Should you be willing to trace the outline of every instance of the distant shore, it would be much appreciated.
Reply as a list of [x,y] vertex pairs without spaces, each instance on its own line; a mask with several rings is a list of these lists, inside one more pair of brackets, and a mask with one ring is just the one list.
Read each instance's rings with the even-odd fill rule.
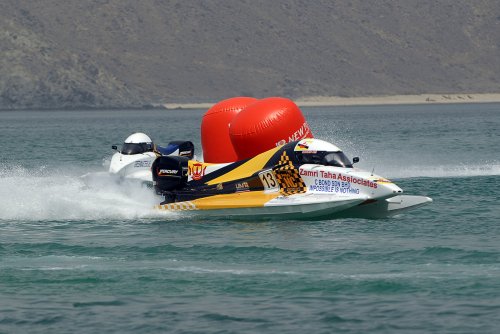
[[[489,103],[500,102],[500,93],[474,94],[431,94],[409,95],[376,96],[358,97],[317,96],[298,98],[293,101],[300,107],[342,106],[369,105],[386,105],[409,104],[435,104],[474,103]],[[167,109],[207,109],[214,105],[214,103],[166,103],[161,105]]]

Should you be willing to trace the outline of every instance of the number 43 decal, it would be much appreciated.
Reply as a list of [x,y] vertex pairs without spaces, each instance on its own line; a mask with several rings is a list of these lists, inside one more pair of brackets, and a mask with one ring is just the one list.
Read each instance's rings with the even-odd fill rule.
[[259,177],[266,191],[275,191],[279,190],[279,185],[274,175],[273,171],[270,169],[259,173]]

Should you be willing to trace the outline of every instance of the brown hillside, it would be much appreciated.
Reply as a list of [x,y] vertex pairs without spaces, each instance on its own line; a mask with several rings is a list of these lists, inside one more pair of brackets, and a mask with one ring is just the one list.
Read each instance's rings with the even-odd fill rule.
[[393,94],[480,92],[498,92],[500,85],[500,2],[495,0],[470,1],[462,0],[435,1],[431,0],[326,1],[276,0],[207,1],[113,0],[63,1],[54,0],[32,1],[3,0],[0,4],[0,108],[132,107],[165,102],[202,102],[240,95],[261,97],[277,95],[295,98],[305,96],[351,96]]

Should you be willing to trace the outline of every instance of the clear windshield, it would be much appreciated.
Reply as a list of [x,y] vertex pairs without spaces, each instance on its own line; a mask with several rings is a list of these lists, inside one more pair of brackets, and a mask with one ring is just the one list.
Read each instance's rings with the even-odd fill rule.
[[323,159],[325,165],[340,167],[351,168],[353,167],[351,162],[343,152],[326,152],[326,153]]
[[297,157],[300,163],[305,164],[318,164],[322,165],[340,167],[349,168],[353,167],[351,162],[343,152],[333,152],[319,151],[317,152],[297,152]]
[[150,143],[124,143],[122,147],[122,149],[121,153],[125,155],[129,155],[138,154],[150,151],[152,151],[152,144]]

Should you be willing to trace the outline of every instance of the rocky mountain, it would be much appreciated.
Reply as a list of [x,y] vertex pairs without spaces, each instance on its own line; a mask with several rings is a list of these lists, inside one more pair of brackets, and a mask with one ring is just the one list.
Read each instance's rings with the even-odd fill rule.
[[500,1],[494,0],[419,0],[329,0],[239,0],[235,1],[177,0],[45,0],[35,1],[1,0],[0,5],[0,109],[43,108],[134,107],[169,102],[210,102],[233,96],[284,96],[294,98],[309,96],[350,96],[429,93],[498,92],[500,85]]

